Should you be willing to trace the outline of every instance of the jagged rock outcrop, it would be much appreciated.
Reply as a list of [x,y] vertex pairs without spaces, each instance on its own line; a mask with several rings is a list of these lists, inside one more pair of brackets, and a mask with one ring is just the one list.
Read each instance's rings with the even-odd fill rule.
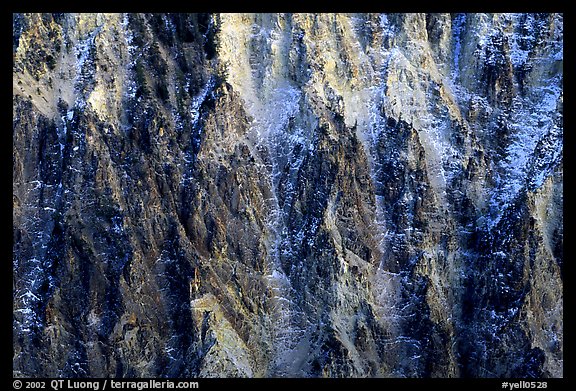
[[13,206],[14,376],[93,377],[563,377],[563,16],[558,14],[279,14],[14,14],[13,19]]

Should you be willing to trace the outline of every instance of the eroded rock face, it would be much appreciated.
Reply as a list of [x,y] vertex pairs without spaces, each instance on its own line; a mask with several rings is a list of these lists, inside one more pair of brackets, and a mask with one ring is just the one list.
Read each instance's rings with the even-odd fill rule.
[[563,377],[563,106],[563,17],[556,14],[409,14],[375,15],[313,14],[275,15],[15,14],[13,20],[13,200],[14,376],[116,377]]

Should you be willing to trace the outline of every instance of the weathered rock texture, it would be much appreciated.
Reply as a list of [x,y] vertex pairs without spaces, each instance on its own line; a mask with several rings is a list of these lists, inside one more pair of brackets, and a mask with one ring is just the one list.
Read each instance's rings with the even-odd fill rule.
[[13,372],[15,376],[85,377],[235,377],[563,377],[563,108],[563,16],[552,14],[415,14],[369,15],[319,14],[269,15],[15,14],[13,18],[13,332]]

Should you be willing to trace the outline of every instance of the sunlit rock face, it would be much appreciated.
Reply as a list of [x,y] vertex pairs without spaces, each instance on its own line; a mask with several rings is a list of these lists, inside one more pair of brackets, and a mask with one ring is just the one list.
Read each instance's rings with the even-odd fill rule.
[[13,19],[13,376],[87,377],[563,377],[563,16],[555,14],[169,14],[14,14]]

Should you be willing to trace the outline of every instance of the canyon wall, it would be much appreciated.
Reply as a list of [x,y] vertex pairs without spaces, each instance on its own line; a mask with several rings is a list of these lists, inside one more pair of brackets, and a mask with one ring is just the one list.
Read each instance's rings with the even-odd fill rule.
[[563,15],[553,14],[17,14],[13,15],[13,375],[25,377],[563,377]]

